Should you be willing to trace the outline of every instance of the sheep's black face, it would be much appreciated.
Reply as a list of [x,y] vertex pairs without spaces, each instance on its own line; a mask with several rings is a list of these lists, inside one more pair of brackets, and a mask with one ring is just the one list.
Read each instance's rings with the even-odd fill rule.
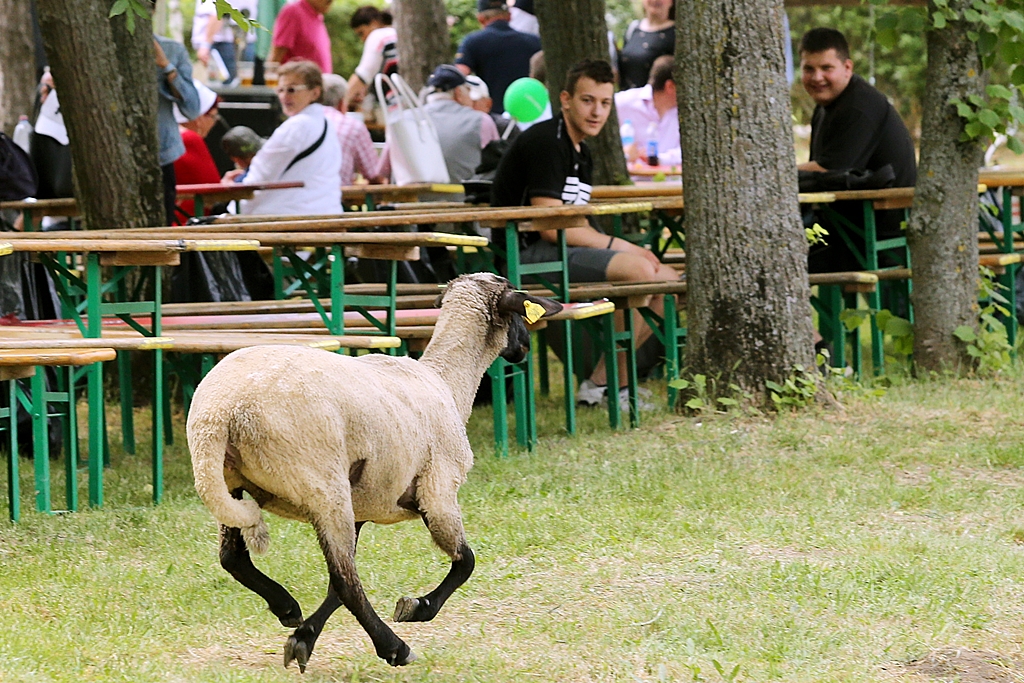
[[530,351],[530,334],[521,316],[515,312],[509,315],[510,323],[508,329],[508,340],[506,346],[499,355],[507,361],[514,364],[523,361]]

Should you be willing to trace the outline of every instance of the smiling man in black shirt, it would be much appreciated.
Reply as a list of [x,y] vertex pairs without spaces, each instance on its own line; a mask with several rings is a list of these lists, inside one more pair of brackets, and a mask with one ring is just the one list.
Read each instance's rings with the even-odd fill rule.
[[[600,60],[585,60],[572,67],[567,74],[565,86],[560,95],[561,113],[550,120],[535,124],[518,136],[499,164],[492,188],[492,206],[555,206],[590,203],[593,163],[585,139],[600,133],[614,105],[614,76],[610,63]],[[653,253],[621,238],[612,237],[592,227],[584,217],[579,217],[576,225],[565,230],[570,282],[616,281],[640,282],[678,280],[678,275],[674,269],[661,263]],[[520,257],[523,264],[557,260],[557,230],[524,233]],[[580,388],[578,396],[582,403],[595,404],[602,399],[607,381],[603,360]],[[637,325],[637,348],[652,334],[649,326]],[[625,372],[619,375],[625,385]]]
[[[842,33],[830,28],[814,28],[802,37],[800,45],[802,84],[816,104],[812,120],[810,160],[797,168],[802,171],[836,171],[851,170],[876,172],[888,165],[895,175],[894,187],[910,187],[916,183],[916,160],[912,140],[898,113],[882,93],[854,73],[847,42]],[[833,227],[826,225],[832,237],[827,248],[812,248],[809,262],[811,273],[843,270],[861,270],[862,266]],[[875,214],[878,233],[881,237],[899,235],[902,211],[880,211]],[[833,207],[858,225],[862,223],[862,208],[858,203],[838,203]],[[863,239],[850,235],[859,245],[863,245]]]

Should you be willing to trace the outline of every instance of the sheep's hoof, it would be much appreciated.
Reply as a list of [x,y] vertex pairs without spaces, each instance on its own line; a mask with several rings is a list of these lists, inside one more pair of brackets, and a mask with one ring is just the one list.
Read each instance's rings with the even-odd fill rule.
[[285,644],[284,657],[284,667],[288,668],[291,662],[295,660],[299,666],[300,673],[304,673],[310,654],[310,646],[305,642],[297,639],[292,634]]
[[402,641],[398,650],[390,655],[384,660],[394,667],[407,665],[416,660],[416,654]]
[[275,614],[278,618],[282,626],[290,628],[298,628],[303,622],[300,605],[296,602],[294,600],[285,613],[281,614]]
[[402,597],[397,602],[393,618],[397,622],[421,621],[423,619],[417,619],[416,615],[421,603],[420,599],[408,597]]

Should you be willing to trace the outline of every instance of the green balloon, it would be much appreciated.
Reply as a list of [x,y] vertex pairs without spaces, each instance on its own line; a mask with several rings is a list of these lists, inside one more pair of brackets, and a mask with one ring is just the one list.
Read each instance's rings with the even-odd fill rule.
[[520,122],[528,123],[534,121],[542,115],[550,101],[547,89],[539,80],[533,78],[525,77],[516,80],[505,90],[503,102],[505,111]]

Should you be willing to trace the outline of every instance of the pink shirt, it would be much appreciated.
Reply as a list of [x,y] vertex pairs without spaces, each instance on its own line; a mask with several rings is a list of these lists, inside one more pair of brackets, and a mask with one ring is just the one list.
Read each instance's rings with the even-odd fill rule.
[[336,109],[325,107],[325,115],[335,124],[342,154],[340,176],[341,186],[353,185],[354,173],[357,169],[363,177],[372,182],[375,178],[386,175],[384,168],[384,161],[374,148],[368,129],[363,122],[353,117],[346,116]]
[[282,8],[274,24],[272,42],[273,46],[288,49],[288,57],[283,61],[309,60],[319,65],[323,73],[332,73],[331,45],[323,16],[305,0],[295,0]]
[[632,124],[635,134],[635,142],[641,151],[645,154],[650,131],[654,133],[653,137],[658,141],[659,163],[669,165],[677,165],[681,163],[681,151],[678,109],[674,106],[660,118],[654,105],[652,86],[648,84],[643,87],[621,91],[615,95],[615,103],[620,126],[628,120]]

